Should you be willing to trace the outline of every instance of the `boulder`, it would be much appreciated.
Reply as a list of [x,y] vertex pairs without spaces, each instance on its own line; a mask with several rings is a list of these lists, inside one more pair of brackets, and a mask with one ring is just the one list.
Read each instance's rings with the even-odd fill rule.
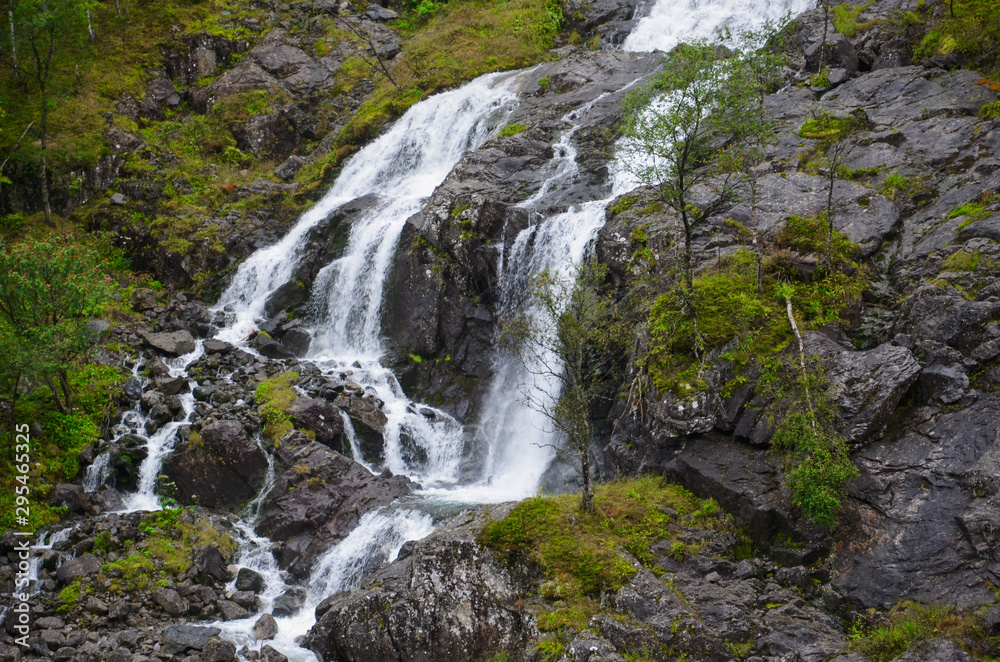
[[858,351],[844,338],[838,342],[821,333],[808,331],[804,336],[806,352],[821,358],[826,369],[826,375],[837,409],[838,418],[848,442],[856,448],[879,437],[885,429],[898,404],[920,375],[921,367],[909,349],[887,343],[866,351]]
[[240,568],[237,574],[235,585],[236,589],[240,591],[251,591],[258,592],[264,588],[265,584],[264,577],[259,573],[249,568]]
[[290,468],[279,476],[263,504],[257,529],[263,535],[286,541],[279,562],[297,576],[304,578],[317,555],[346,536],[356,525],[365,512],[386,504],[410,492],[416,486],[406,478],[387,473],[374,477],[367,469],[348,458],[295,430],[281,438],[278,453],[284,464]]
[[102,564],[100,560],[92,554],[87,554],[67,561],[60,566],[56,574],[58,579],[61,584],[68,584],[79,577],[89,577],[95,575],[101,571]]
[[186,600],[180,597],[176,590],[164,587],[157,590],[152,594],[153,601],[161,607],[166,612],[171,615],[176,616],[187,613],[189,606]]
[[264,312],[267,318],[272,318],[281,311],[293,308],[306,300],[309,294],[303,283],[297,280],[291,280],[278,287],[268,298],[265,304]]
[[178,356],[193,352],[196,346],[195,341],[191,334],[185,330],[181,330],[167,333],[148,333],[142,334],[143,340],[149,345],[167,354]]
[[211,638],[216,637],[222,632],[219,628],[188,625],[173,625],[165,629],[163,636],[163,646],[166,653],[176,655],[191,650],[201,651],[208,643]]
[[295,356],[289,351],[279,342],[263,334],[258,334],[253,341],[255,349],[262,355],[268,358],[275,359],[287,359],[292,358]]
[[262,614],[253,627],[252,633],[255,640],[267,640],[272,639],[276,636],[278,629],[277,624],[273,616],[269,614]]
[[298,612],[305,603],[307,596],[305,589],[297,587],[291,587],[275,599],[273,605],[272,614],[277,617],[291,616]]
[[242,424],[233,420],[214,421],[200,431],[200,440],[190,439],[169,457],[164,466],[164,472],[174,484],[180,502],[219,508],[229,508],[237,506],[256,496],[268,464],[259,446],[250,438]]
[[273,174],[280,179],[287,182],[292,180],[300,168],[307,163],[306,159],[296,155],[292,155],[274,169]]
[[308,331],[300,328],[293,328],[285,333],[282,337],[282,344],[291,352],[295,355],[301,357],[306,355],[311,345],[312,337]]
[[199,581],[206,585],[212,583],[212,581],[224,583],[227,579],[226,566],[225,561],[219,549],[214,545],[202,545],[194,549],[192,556],[192,568],[196,573]]
[[237,620],[247,618],[251,615],[249,611],[235,602],[227,600],[219,600],[216,605],[224,621]]
[[[416,662],[420,661],[451,662],[485,659],[499,650],[515,650],[525,645],[535,633],[534,620],[519,604],[530,595],[532,583],[524,565],[507,563],[476,542],[476,535],[485,520],[481,511],[477,517],[466,517],[419,541],[411,555],[377,571],[366,587],[337,594],[324,601],[317,609],[318,620],[307,636],[305,645],[322,659],[346,662]],[[503,517],[506,507],[494,508],[494,516]]]
[[261,662],[288,662],[288,658],[284,655],[269,645],[264,645],[261,649],[260,654],[261,658]]
[[88,498],[83,486],[66,483],[62,483],[54,487],[50,493],[48,499],[50,505],[66,507],[69,513],[80,513],[85,512],[89,504]]
[[339,447],[344,429],[343,420],[339,409],[328,402],[324,400],[303,397],[299,397],[293,403],[288,411],[296,428],[313,432],[316,441],[335,449]]
[[231,642],[214,638],[207,642],[202,650],[201,657],[202,662],[236,662],[236,646]]

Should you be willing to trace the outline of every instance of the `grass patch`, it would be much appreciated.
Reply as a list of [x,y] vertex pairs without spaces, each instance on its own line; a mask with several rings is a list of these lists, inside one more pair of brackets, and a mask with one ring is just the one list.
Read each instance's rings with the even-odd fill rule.
[[518,123],[513,123],[504,127],[499,133],[499,137],[507,137],[516,135],[522,133],[528,128],[527,125]]
[[[617,590],[626,584],[637,571],[633,559],[648,568],[655,568],[655,559],[650,547],[662,540],[676,540],[686,527],[731,531],[732,522],[713,501],[698,499],[684,489],[666,482],[662,477],[645,476],[597,486],[595,492],[596,513],[590,515],[580,511],[580,495],[530,498],[518,504],[506,518],[489,522],[480,533],[479,543],[510,555],[525,556],[540,566],[545,575],[539,592],[544,599],[538,615],[539,630],[556,631],[566,627],[583,629],[598,609],[601,592]],[[677,516],[666,515],[668,509],[676,510]],[[683,521],[690,514],[691,522]]]
[[947,11],[924,35],[921,41],[914,50],[915,61],[928,57],[949,54],[956,51],[966,56],[970,66],[987,73],[993,73],[1000,69],[1000,0],[956,0],[948,6],[954,8],[954,15]]
[[849,38],[854,38],[857,34],[877,25],[879,22],[875,20],[867,21],[860,21],[860,16],[874,4],[875,0],[871,0],[861,5],[853,5],[849,3],[844,3],[837,5],[832,8],[832,22],[837,31]]
[[299,376],[297,372],[290,371],[262,381],[258,386],[255,393],[258,410],[263,420],[263,433],[265,437],[275,442],[294,428],[287,412],[297,397],[293,387],[298,381]]
[[990,653],[1000,652],[1000,638],[987,639],[981,620],[983,608],[978,611],[967,610],[960,607],[944,605],[930,605],[912,601],[904,601],[892,609],[881,624],[873,627],[857,624],[851,630],[851,649],[869,657],[875,662],[891,662],[914,644],[931,639],[948,639],[956,642],[979,659]]
[[979,252],[970,253],[960,249],[946,258],[941,265],[943,271],[959,272],[962,271],[975,271],[980,262],[981,256]]
[[511,0],[501,3],[484,0],[460,0],[440,5],[425,13],[427,21],[418,20],[410,13],[398,25],[409,38],[403,45],[402,53],[393,60],[392,75],[399,89],[383,76],[379,76],[374,91],[344,128],[338,138],[338,145],[358,145],[373,137],[384,123],[399,116],[415,103],[435,92],[458,85],[484,73],[525,67],[552,58],[549,52],[563,24],[561,5],[557,0]]

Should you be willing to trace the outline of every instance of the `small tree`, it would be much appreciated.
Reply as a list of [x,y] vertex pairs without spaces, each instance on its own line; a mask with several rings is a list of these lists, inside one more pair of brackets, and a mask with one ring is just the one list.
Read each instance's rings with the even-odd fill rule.
[[74,408],[67,373],[70,362],[89,346],[91,338],[84,328],[86,323],[110,297],[111,287],[101,270],[99,258],[95,252],[67,237],[51,236],[4,247],[0,254],[0,335],[5,342],[4,352],[0,354],[0,371],[10,394],[11,408],[15,406],[22,383],[27,378],[36,376],[50,388],[57,410],[66,414]]
[[555,430],[566,435],[566,446],[553,445],[558,451],[580,460],[583,487],[582,506],[587,513],[595,510],[590,475],[589,446],[594,433],[592,412],[619,374],[627,348],[627,330],[619,318],[616,305],[610,295],[600,292],[606,275],[604,266],[589,262],[581,268],[575,278],[544,271],[537,276],[531,288],[529,303],[517,318],[504,325],[504,336],[528,371],[539,379],[522,386],[525,405],[545,415]]
[[752,247],[757,259],[757,293],[763,295],[763,238],[760,233],[758,212],[760,167],[770,155],[770,149],[777,141],[775,123],[768,115],[764,97],[778,88],[783,80],[781,71],[786,59],[779,39],[781,27],[768,23],[759,31],[744,31],[738,35],[735,55],[727,61],[727,84],[724,91],[726,97],[720,111],[726,114],[724,123],[735,137],[723,154],[723,166],[737,173],[747,187],[751,221],[750,233]]

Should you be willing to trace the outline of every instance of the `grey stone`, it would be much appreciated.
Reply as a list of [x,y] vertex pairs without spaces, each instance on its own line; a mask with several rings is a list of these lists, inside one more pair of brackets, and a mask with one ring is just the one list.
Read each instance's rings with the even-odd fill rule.
[[152,594],[152,599],[167,613],[175,616],[187,613],[189,606],[186,600],[180,597],[176,590],[164,587],[157,590]]
[[172,654],[182,653],[188,650],[202,650],[212,637],[217,637],[221,632],[220,628],[188,625],[175,625],[169,627],[164,631],[163,640],[165,652]]
[[269,614],[262,614],[253,627],[253,635],[256,640],[265,640],[272,639],[276,636],[278,628],[275,619]]
[[151,333],[143,334],[143,338],[147,344],[162,351],[162,352],[176,356],[187,354],[194,351],[196,345],[194,339],[188,331],[183,330],[166,333]]
[[237,590],[242,591],[253,591],[258,592],[264,588],[265,584],[264,576],[249,568],[240,568],[237,573],[235,585]]

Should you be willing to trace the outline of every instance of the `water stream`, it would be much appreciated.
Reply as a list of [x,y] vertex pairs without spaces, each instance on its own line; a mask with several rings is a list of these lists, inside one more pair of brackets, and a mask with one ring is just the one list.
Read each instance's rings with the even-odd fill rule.
[[[471,484],[460,484],[459,471],[464,438],[463,425],[443,412],[409,400],[393,373],[378,363],[383,351],[380,329],[385,284],[406,218],[417,212],[465,153],[486,141],[518,101],[517,90],[526,72],[485,75],[458,89],[434,96],[415,105],[384,134],[353,156],[327,194],[277,243],[248,257],[214,309],[227,312],[227,325],[216,337],[238,345],[261,322],[268,297],[291,278],[304,253],[308,232],[340,206],[366,195],[374,201],[353,221],[343,255],[320,271],[311,292],[316,309],[309,360],[328,374],[351,370],[351,377],[381,400],[387,417],[383,465],[364,465],[372,472],[385,468],[410,476],[424,488],[411,498],[365,514],[349,536],[318,559],[306,584],[307,602],[295,615],[277,618],[278,636],[270,642],[255,642],[250,631],[257,617],[213,624],[239,646],[272,645],[295,662],[312,662],[316,657],[298,643],[314,622],[315,606],[331,594],[357,585],[369,569],[394,559],[403,543],[431,534],[437,513],[460,506],[518,499],[535,493],[559,443],[542,415],[520,403],[517,394],[522,387],[536,387],[552,401],[558,397],[558,384],[531,375],[518,360],[498,350],[492,361],[494,375],[485,396],[478,428],[487,453],[481,476]],[[633,186],[625,175],[617,175],[594,199],[546,217],[540,211],[547,196],[579,175],[574,137],[596,100],[562,117],[565,127],[557,139],[543,186],[521,205],[533,212],[531,226],[521,231],[500,261],[498,318],[523,306],[526,284],[542,269],[570,279],[604,221],[606,204]],[[682,38],[713,37],[720,26],[743,27],[806,9],[810,1],[659,0],[624,44],[624,50],[668,50]],[[272,542],[253,530],[260,507],[275,478],[272,459],[264,487],[235,526],[240,549],[235,564],[261,573],[267,584],[260,596],[265,613],[289,586],[272,553]],[[127,499],[125,511],[158,509],[154,482],[175,441],[177,428],[187,422],[195,404],[190,393],[181,397],[184,419],[164,426],[149,438],[149,455],[141,466],[139,490]],[[202,355],[201,342],[193,353],[172,361],[171,375],[186,375],[186,367]],[[345,432],[356,460],[363,461],[349,418],[345,417]],[[408,443],[421,447],[420,460],[405,450]]]

